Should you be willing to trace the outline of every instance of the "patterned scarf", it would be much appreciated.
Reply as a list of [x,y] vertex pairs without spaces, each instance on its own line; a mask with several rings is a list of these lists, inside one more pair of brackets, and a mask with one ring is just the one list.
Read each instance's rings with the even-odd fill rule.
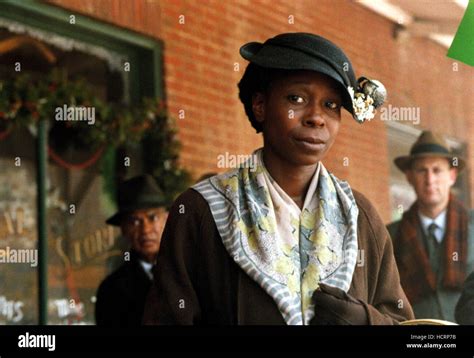
[[337,287],[347,292],[350,286],[357,258],[357,225],[358,209],[348,184],[339,180],[327,171],[321,163],[312,179],[301,210],[294,202],[272,178],[264,166],[261,148],[253,154],[254,168],[250,160],[241,168],[210,178],[193,186],[208,202],[217,227],[226,249],[235,262],[273,298],[287,324],[292,325],[308,324],[314,314],[314,305],[311,300],[313,292],[317,289],[320,282]]
[[[421,300],[435,291],[440,281],[431,268],[429,257],[422,241],[417,235],[417,231],[421,226],[418,215],[418,206],[416,201],[404,214],[395,241],[395,254],[400,273],[401,283],[411,303],[417,303]],[[466,277],[468,233],[468,213],[465,207],[451,194],[447,211],[447,223],[445,236],[442,243],[443,247],[442,261],[440,265],[443,270],[441,284],[444,289],[460,290]]]

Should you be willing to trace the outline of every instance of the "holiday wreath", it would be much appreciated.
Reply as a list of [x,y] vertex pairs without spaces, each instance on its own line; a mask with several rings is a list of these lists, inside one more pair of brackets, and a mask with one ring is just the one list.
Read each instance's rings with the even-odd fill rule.
[[[141,143],[143,147],[143,161],[145,171],[155,177],[169,197],[169,203],[179,193],[187,187],[190,181],[190,176],[188,172],[180,168],[178,163],[180,144],[176,137],[177,128],[173,119],[168,116],[163,102],[157,99],[145,98],[136,106],[127,106],[103,101],[83,79],[70,80],[63,71],[53,71],[49,75],[36,78],[26,73],[17,75],[10,79],[0,80],[0,140],[6,138],[13,130],[26,128],[33,132],[39,120],[47,120],[49,129],[48,152],[51,159],[59,165],[68,169],[84,169],[95,163],[102,155],[106,148],[116,148]],[[89,158],[81,163],[70,163],[63,159],[60,154],[69,148],[88,151],[92,153]]]

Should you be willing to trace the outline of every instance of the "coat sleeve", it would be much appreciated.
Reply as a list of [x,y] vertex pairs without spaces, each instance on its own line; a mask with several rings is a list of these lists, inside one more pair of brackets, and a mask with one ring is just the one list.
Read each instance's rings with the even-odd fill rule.
[[120,299],[119,301],[120,293],[107,278],[99,287],[96,295],[95,316],[96,324],[103,326],[121,326],[126,324],[121,317],[127,316],[126,307]]
[[170,211],[164,230],[156,267],[154,271],[154,281],[150,290],[145,307],[143,323],[150,325],[190,325],[198,323],[201,318],[201,311],[196,291],[197,264],[196,260],[197,244],[201,229],[201,219],[202,211],[194,199],[197,194],[190,188],[177,198]]
[[464,284],[463,290],[460,298],[456,306],[455,311],[455,316],[457,323],[465,325],[474,325],[474,272],[469,275]]
[[366,252],[373,253],[372,261],[368,263],[367,271],[368,301],[363,303],[368,314],[369,324],[374,325],[388,325],[397,324],[405,320],[409,320],[414,318],[413,310],[401,286],[399,274],[394,256],[392,243],[388,232],[377,212],[367,199],[358,193],[357,197],[359,205],[359,224],[362,228],[359,234],[365,236]]

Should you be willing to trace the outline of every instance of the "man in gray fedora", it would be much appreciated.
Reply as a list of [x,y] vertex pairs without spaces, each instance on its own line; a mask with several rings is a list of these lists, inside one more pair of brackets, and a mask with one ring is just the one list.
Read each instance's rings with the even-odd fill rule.
[[98,288],[95,315],[97,325],[137,326],[141,324],[145,302],[153,277],[152,269],[155,264],[160,245],[162,233],[167,216],[165,197],[152,175],[141,175],[125,181],[119,186],[118,199],[119,211],[107,220],[105,223],[116,226],[120,226],[123,235],[129,242],[131,247],[130,252],[126,252],[124,256],[124,264],[104,280]]
[[394,163],[403,172],[417,195],[417,200],[403,215],[402,219],[387,226],[394,244],[394,252],[398,267],[402,286],[413,308],[416,318],[430,318],[454,321],[454,310],[467,274],[471,271],[474,265],[473,247],[474,243],[473,216],[455,197],[450,190],[455,183],[459,172],[464,168],[465,162],[453,154],[443,137],[430,131],[424,131],[413,145],[409,155],[396,158]]

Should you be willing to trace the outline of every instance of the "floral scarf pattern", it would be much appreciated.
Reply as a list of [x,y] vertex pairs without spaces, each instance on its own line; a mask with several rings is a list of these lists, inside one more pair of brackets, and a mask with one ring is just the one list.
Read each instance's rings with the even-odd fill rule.
[[241,168],[204,180],[193,187],[205,198],[209,205],[215,222],[226,249],[237,264],[273,298],[287,324],[292,325],[308,324],[314,314],[313,293],[321,282],[337,287],[347,292],[351,283],[357,258],[357,224],[358,210],[351,190],[347,183],[338,179],[327,171],[320,162],[308,189],[302,210],[295,203],[271,177],[263,164],[262,150],[258,149],[254,154],[255,167],[251,167],[250,160]]

